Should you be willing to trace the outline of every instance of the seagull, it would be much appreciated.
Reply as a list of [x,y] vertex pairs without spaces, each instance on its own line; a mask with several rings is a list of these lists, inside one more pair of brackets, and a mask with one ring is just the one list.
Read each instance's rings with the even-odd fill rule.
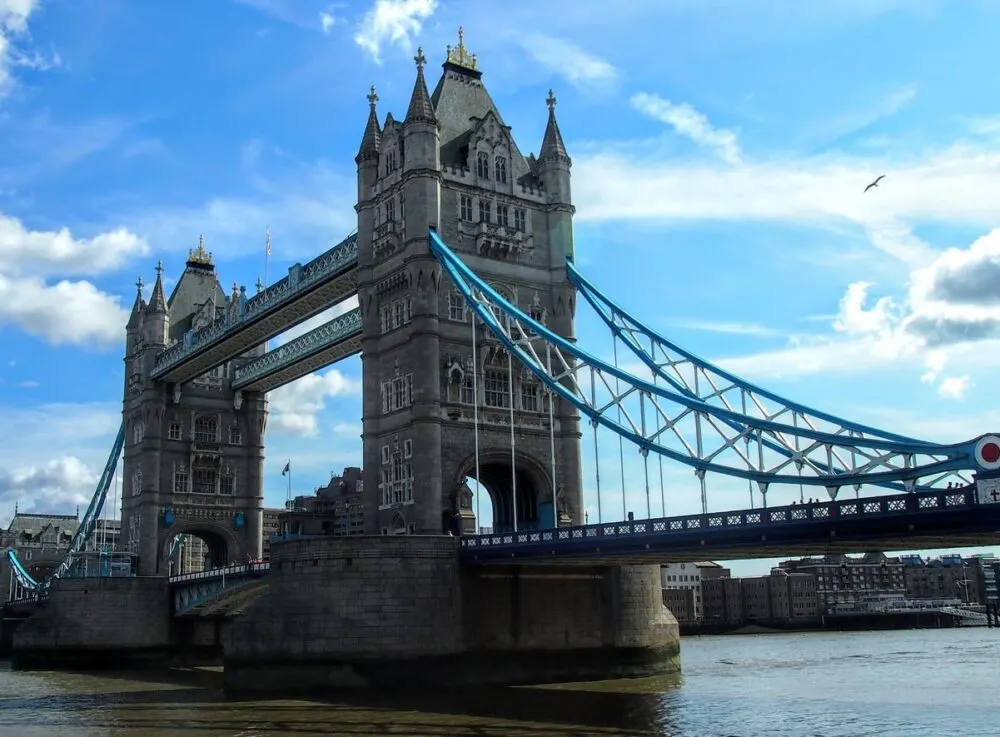
[[865,193],[873,187],[877,187],[879,183],[886,175],[879,175],[873,182],[866,186],[864,191]]

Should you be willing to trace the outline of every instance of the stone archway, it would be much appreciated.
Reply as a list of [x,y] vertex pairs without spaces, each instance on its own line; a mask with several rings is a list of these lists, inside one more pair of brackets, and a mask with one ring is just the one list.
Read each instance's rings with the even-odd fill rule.
[[[187,555],[203,559],[205,568],[216,568],[240,561],[241,552],[239,543],[232,531],[216,524],[203,522],[183,522],[171,526],[161,537],[159,547],[159,556],[157,569],[160,574],[175,575],[183,571],[172,570],[171,561],[176,569],[181,556]],[[173,557],[179,560],[170,561],[175,538],[187,536],[201,541],[202,545],[188,545],[188,550],[173,550]]]
[[[511,474],[511,459],[509,451],[489,451],[480,454],[478,479],[474,456],[467,458],[460,464],[454,488],[462,489],[467,478],[475,479],[480,487],[486,490],[493,512],[493,530],[497,532],[512,531],[514,527],[515,487],[516,481],[516,517],[518,530],[532,530],[551,526],[551,481],[543,465],[525,453],[515,452],[515,471]],[[458,513],[462,512],[460,502],[456,505]]]

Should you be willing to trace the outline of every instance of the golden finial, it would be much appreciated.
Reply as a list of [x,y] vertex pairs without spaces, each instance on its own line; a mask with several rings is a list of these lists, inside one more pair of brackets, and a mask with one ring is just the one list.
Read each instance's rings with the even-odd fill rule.
[[463,27],[459,27],[458,32],[458,45],[454,47],[447,46],[447,59],[449,63],[472,70],[478,70],[478,64],[477,55],[469,53],[464,43],[464,31]]
[[204,266],[213,266],[212,254],[204,249],[204,240],[203,235],[200,235],[197,249],[189,249],[189,253],[188,264]]

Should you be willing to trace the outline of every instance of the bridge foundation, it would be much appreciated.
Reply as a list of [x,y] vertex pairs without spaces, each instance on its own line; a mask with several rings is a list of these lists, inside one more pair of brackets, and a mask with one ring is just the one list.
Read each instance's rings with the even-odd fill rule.
[[166,576],[138,578],[78,578],[56,579],[52,581],[48,598],[35,613],[20,624],[13,636],[12,666],[18,669],[50,669],[80,667],[89,669],[160,664],[166,659],[170,633],[168,588]]
[[460,568],[457,555],[458,539],[450,536],[373,536],[289,541],[273,545],[268,591],[227,627],[223,637],[226,688],[231,691],[268,690],[294,691],[317,688],[404,685],[408,687],[495,684],[507,685],[652,675],[678,669],[679,637],[676,621],[662,603],[657,566],[610,568],[565,566]]

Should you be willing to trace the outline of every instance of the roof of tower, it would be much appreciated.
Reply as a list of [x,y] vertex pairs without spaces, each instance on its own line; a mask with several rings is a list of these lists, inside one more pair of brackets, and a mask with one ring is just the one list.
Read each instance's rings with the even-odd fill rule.
[[203,236],[199,236],[199,247],[190,251],[186,267],[167,301],[170,323],[168,337],[172,340],[182,338],[184,333],[192,327],[196,315],[205,315],[214,320],[226,303],[226,295],[218,281],[212,261],[211,253],[205,252]]
[[417,74],[405,120],[407,122],[423,122],[436,123],[437,121],[433,105],[429,95],[423,71],[426,60],[421,46],[417,51],[417,55],[413,58],[417,67]]
[[381,143],[381,129],[378,122],[376,107],[379,98],[373,84],[367,97],[370,107],[370,111],[356,161],[357,163],[369,159],[378,159]]
[[541,149],[539,153],[539,158],[543,163],[550,159],[570,163],[570,159],[555,117],[555,109],[557,101],[551,88],[546,101],[549,111],[548,120]]
[[[490,114],[510,133],[497,107],[483,84],[477,54],[470,54],[464,43],[464,30],[459,28],[459,45],[447,48],[447,59],[442,65],[443,72],[431,96],[431,100],[439,126],[440,154],[442,163],[465,166],[467,162],[464,150],[474,132]],[[530,168],[511,137],[513,151],[512,172],[515,181],[530,173]]]
[[156,279],[148,306],[148,311],[166,313],[167,311],[167,303],[164,294],[162,279],[163,266],[161,261],[158,261],[156,268]]

